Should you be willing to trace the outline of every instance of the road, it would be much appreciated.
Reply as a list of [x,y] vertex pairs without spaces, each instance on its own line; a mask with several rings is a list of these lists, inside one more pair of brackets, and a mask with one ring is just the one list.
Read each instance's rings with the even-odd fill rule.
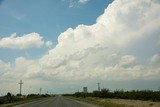
[[14,107],[100,107],[98,106],[97,106],[81,102],[66,98],[67,97],[59,96],[55,96],[57,97],[48,98],[44,100],[37,101],[29,103],[16,106]]

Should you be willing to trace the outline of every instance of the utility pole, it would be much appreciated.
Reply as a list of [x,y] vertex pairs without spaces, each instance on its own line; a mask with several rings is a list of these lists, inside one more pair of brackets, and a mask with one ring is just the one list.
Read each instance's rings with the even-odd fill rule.
[[22,80],[19,81],[21,82],[17,84],[20,84],[20,97],[22,94],[21,93],[22,85],[22,83],[23,85]]
[[41,94],[42,88],[40,88],[40,96]]
[[100,83],[97,83],[98,87],[98,91],[100,91]]

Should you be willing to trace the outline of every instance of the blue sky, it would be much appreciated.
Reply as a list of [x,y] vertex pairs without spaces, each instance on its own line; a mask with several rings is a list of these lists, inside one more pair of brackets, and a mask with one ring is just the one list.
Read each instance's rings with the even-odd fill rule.
[[[89,25],[95,23],[97,17],[102,14],[107,6],[112,0],[92,0],[90,1],[86,4],[82,4],[77,2],[73,7],[69,7],[72,1],[66,0],[65,1],[59,0],[26,0],[28,1],[20,0],[16,0],[12,1],[8,0],[2,0],[0,8],[0,18],[1,16],[0,25],[0,37],[2,38],[8,36],[9,36],[14,33],[18,35],[22,35],[27,34],[33,32],[37,32],[46,40],[51,40],[53,43],[53,48],[57,43],[57,37],[69,27],[74,28],[78,25],[80,24],[84,24]],[[25,56],[25,52],[29,53],[31,58],[39,57],[44,54],[47,50],[48,49],[30,49],[21,51],[17,51],[8,49],[0,49],[0,54],[1,58],[5,61],[10,61],[14,60],[17,56]]]
[[[135,1],[126,0],[51,0],[0,0],[0,85],[4,87],[0,91],[0,93],[5,93],[9,91],[13,93],[17,93],[18,86],[14,84],[22,78],[24,82],[24,94],[28,94],[28,90],[33,93],[41,88],[56,93],[72,93],[87,85],[90,91],[95,90],[97,87],[96,83],[101,82],[101,87],[107,87],[113,90],[123,88],[127,90],[136,89],[152,89],[157,90],[160,86],[160,38],[159,33],[160,23],[160,17],[159,13],[160,7],[160,2],[157,0],[133,0]],[[5,83],[8,83],[7,87]]]

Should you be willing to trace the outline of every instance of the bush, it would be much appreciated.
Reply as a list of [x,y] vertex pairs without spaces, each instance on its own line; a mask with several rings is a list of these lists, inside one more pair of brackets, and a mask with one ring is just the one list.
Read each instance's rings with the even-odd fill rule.
[[115,98],[126,99],[141,100],[147,100],[156,101],[160,101],[160,91],[144,90],[139,90],[141,91],[137,90],[128,91],[120,90],[115,90],[114,92],[110,92],[109,89],[103,89],[100,91],[94,91],[91,93],[75,92],[77,93],[73,94],[73,96],[80,97],[93,97],[108,98]]

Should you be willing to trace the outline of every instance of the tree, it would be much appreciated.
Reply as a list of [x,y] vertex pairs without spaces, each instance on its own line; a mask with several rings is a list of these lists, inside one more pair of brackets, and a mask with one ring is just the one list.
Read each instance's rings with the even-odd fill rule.
[[12,102],[12,96],[10,92],[8,92],[6,97],[7,97],[8,102]]

